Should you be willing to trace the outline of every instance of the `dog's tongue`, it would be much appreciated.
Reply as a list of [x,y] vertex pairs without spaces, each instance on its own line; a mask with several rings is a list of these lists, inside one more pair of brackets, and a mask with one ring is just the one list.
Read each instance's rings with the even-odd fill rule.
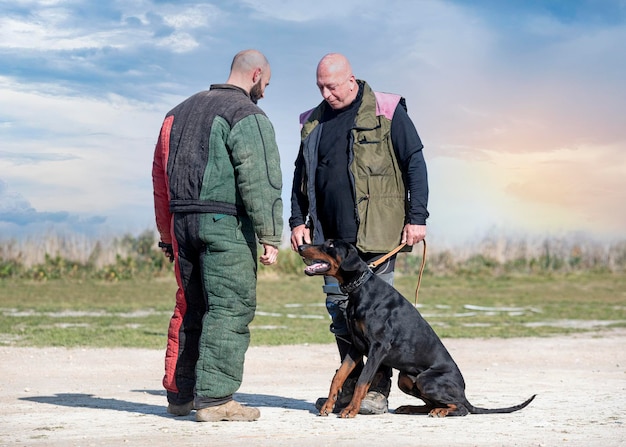
[[304,270],[306,274],[314,274],[318,272],[328,270],[329,266],[327,263],[323,262],[319,262],[306,266]]

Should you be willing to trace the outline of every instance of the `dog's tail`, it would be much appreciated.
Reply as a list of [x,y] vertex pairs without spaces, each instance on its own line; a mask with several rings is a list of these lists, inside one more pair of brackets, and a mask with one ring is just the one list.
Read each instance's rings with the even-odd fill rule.
[[527,406],[533,401],[537,394],[535,394],[524,402],[520,404],[513,406],[505,408],[490,409],[475,407],[468,402],[469,406],[468,404],[467,408],[471,414],[488,414],[505,413],[509,413],[521,410]]

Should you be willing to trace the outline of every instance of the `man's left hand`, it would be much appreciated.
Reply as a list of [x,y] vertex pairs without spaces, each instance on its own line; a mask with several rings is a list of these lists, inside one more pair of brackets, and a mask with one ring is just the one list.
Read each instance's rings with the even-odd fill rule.
[[402,243],[406,243],[407,245],[412,246],[416,244],[425,239],[426,233],[426,225],[406,224],[403,229],[402,234]]

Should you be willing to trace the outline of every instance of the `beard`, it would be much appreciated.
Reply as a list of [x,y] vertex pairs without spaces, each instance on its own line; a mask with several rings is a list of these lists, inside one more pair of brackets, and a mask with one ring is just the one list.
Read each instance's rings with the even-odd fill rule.
[[263,96],[263,92],[261,86],[261,80],[260,80],[255,84],[253,85],[250,91],[250,98],[254,104],[257,104],[258,100]]

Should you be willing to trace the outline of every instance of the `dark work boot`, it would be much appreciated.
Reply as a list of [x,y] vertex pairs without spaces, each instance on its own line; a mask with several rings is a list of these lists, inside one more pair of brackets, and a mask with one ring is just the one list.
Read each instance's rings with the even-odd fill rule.
[[184,404],[178,405],[170,403],[168,404],[167,411],[169,413],[176,416],[185,416],[189,414],[194,408],[194,401],[189,402]]

